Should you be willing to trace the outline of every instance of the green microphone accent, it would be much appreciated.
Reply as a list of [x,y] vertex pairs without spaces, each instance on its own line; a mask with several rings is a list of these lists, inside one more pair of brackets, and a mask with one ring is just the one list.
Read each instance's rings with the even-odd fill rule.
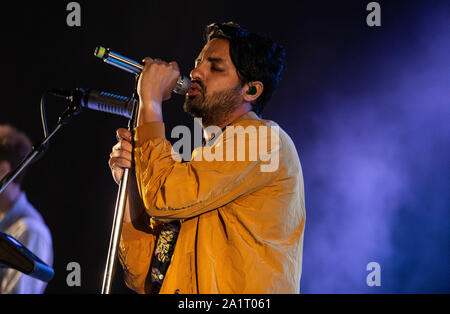
[[257,92],[257,88],[250,83],[249,84],[249,91],[248,89],[247,94],[251,95],[255,95]]
[[101,59],[105,56],[106,48],[105,48],[101,46],[97,46],[95,49],[94,54],[96,57]]

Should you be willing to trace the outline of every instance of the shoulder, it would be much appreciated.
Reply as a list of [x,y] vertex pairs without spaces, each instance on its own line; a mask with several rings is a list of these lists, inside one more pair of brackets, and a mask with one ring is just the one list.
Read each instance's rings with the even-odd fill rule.
[[245,147],[249,149],[257,147],[258,153],[262,160],[273,161],[276,169],[283,170],[281,169],[290,170],[285,174],[291,176],[296,176],[301,173],[301,168],[299,156],[294,143],[292,139],[278,123],[274,121],[260,118],[254,114],[252,115],[247,115],[227,127],[225,134],[225,141],[233,141],[233,139],[239,143],[245,141]]
[[35,242],[38,240],[41,242],[45,242],[46,244],[51,245],[52,241],[51,233],[42,216],[36,208],[30,203],[26,200],[22,214],[22,215],[18,222],[21,226],[23,233],[22,237],[24,241],[31,242]]
[[274,144],[279,145],[279,149],[285,153],[293,154],[298,156],[295,146],[294,142],[284,129],[276,122],[271,120],[265,119],[260,118],[255,115],[253,115],[238,121],[230,126],[233,131],[238,133],[241,129],[245,133],[250,133],[252,129],[257,132],[259,139],[265,138],[270,142]]
[[34,217],[25,217],[21,219],[21,221],[24,226],[25,233],[26,233],[31,237],[37,237],[50,243],[51,243],[51,233],[49,229],[42,219],[37,219]]

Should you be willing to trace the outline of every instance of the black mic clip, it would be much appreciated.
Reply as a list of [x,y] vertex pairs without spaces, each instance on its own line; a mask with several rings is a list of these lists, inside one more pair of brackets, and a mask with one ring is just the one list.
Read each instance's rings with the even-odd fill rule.
[[54,89],[47,91],[48,94],[61,98],[63,98],[67,100],[71,98],[73,95],[73,90],[59,89]]
[[77,88],[72,90],[62,89],[53,89],[48,91],[47,93],[54,96],[65,99],[68,103],[68,107],[59,118],[58,123],[66,124],[71,117],[77,115],[81,112],[83,108],[82,103],[83,103],[83,99],[87,93],[81,88]]

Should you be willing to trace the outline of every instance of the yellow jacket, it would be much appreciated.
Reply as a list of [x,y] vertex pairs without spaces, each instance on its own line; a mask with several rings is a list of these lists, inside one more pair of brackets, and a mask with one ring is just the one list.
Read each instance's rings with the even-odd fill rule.
[[[262,140],[267,140],[267,156],[255,160],[249,156],[254,140],[250,136],[240,139],[226,129],[211,146],[200,147],[194,150],[190,162],[176,162],[172,156],[172,146],[165,138],[164,124],[160,122],[149,123],[136,128],[134,153],[137,184],[147,213],[144,227],[135,222],[123,224],[119,253],[119,258],[123,267],[127,286],[139,293],[149,293],[149,271],[151,259],[158,233],[158,227],[154,220],[181,220],[181,227],[170,265],[159,293],[246,294],[275,293],[299,293],[302,262],[303,238],[305,222],[305,207],[302,169],[294,144],[287,134],[279,128],[278,133],[260,131],[265,127],[277,126],[272,122],[260,119],[252,111],[235,120],[230,126],[242,126],[246,130],[252,127],[258,131],[257,148],[261,147]],[[223,156],[224,161],[199,160],[194,157],[208,149],[215,153],[221,146],[224,156],[234,147],[235,158],[242,143],[247,150],[245,161],[231,161]],[[261,171],[261,166],[268,163],[268,157],[278,158],[278,166],[271,171]],[[278,135],[279,141],[272,141],[274,134]],[[226,146],[230,142],[235,146]]]

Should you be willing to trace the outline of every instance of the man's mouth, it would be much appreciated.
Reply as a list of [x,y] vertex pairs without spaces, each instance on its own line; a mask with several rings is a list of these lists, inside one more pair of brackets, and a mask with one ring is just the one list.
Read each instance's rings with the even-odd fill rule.
[[196,82],[191,82],[191,84],[190,88],[187,93],[188,96],[194,96],[200,93],[201,93],[202,89],[200,85]]

